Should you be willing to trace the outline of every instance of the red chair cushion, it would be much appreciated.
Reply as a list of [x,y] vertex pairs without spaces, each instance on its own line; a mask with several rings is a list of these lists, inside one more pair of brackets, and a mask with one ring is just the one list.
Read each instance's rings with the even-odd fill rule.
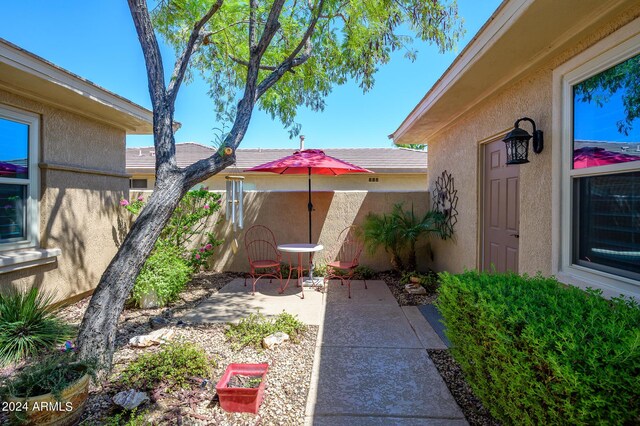
[[339,269],[350,269],[354,268],[359,265],[355,262],[335,261],[334,262],[328,263],[327,267],[328,266]]
[[268,268],[278,266],[280,265],[280,263],[274,260],[255,260],[257,261],[252,261],[251,264],[254,268]]

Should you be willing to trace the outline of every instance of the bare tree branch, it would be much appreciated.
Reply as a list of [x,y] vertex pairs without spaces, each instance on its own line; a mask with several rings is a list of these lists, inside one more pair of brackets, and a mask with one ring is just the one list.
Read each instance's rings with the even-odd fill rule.
[[158,44],[148,10],[146,0],[128,0],[129,6],[136,30],[141,44],[147,70],[149,91],[154,111],[157,105],[163,104],[165,97],[165,91],[164,72]]
[[257,0],[250,0],[250,4],[249,27],[249,50],[250,52],[255,48],[256,44],[256,35],[255,31],[256,27],[256,13],[258,6]]
[[265,24],[263,32],[255,48],[255,52],[251,52],[252,59],[256,59],[259,64],[270,43],[277,30],[280,28],[280,24],[278,20],[282,10],[285,0],[275,0],[269,13],[269,15]]
[[[275,70],[262,81],[259,85],[256,94],[256,100],[258,99],[284,75],[288,71],[295,67],[300,65],[307,61],[311,55],[312,47],[310,41],[311,36],[315,30],[318,20],[322,14],[322,10],[324,6],[325,0],[320,0],[312,16],[308,26],[302,38],[296,47],[282,63],[277,66]],[[303,48],[305,49],[302,55],[299,55]]]
[[191,185],[201,181],[215,174],[235,161],[235,150],[244,137],[256,102],[257,82],[260,66],[260,62],[280,25],[278,20],[282,10],[285,0],[275,0],[270,11],[261,36],[254,49],[251,50],[247,70],[247,75],[244,93],[238,104],[236,115],[232,128],[226,137],[222,146],[231,149],[231,154],[223,154],[219,152],[208,158],[199,161],[182,170],[185,186]]
[[293,68],[302,64],[308,60],[311,55],[312,48],[310,43],[308,43],[308,47],[301,55],[291,59],[288,59],[281,63],[275,70],[262,80],[258,86],[256,93],[256,101],[270,88],[287,72],[293,72]]
[[[244,59],[237,58],[231,55],[228,55],[229,59],[241,65],[248,66],[249,66],[249,61],[243,60]],[[277,70],[278,66],[266,65],[261,65],[260,64],[259,69],[269,71],[273,71]],[[289,71],[293,72],[293,69]]]
[[167,92],[168,100],[172,106],[182,82],[192,54],[199,46],[203,39],[204,33],[200,32],[204,26],[215,14],[219,10],[223,3],[223,0],[219,0],[213,4],[204,16],[194,25],[187,44],[180,57],[176,62],[174,69]]

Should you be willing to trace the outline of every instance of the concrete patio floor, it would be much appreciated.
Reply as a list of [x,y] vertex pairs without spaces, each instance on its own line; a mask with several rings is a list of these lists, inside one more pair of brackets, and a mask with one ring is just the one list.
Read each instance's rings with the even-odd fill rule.
[[283,311],[295,314],[305,323],[320,326],[305,416],[305,425],[429,425],[436,426],[468,424],[425,349],[444,349],[445,345],[416,307],[399,307],[384,281],[368,281],[366,291],[362,281],[352,282],[352,299],[347,298],[347,289],[338,282],[331,282],[327,291],[321,292],[305,287],[305,299],[300,299],[300,289],[292,283],[283,295],[277,293],[279,283],[275,280],[270,284],[267,279],[258,283],[255,296],[251,295],[250,281],[245,288],[243,279],[236,279],[183,317],[183,321],[204,323],[236,321],[259,309],[264,315],[276,315]]

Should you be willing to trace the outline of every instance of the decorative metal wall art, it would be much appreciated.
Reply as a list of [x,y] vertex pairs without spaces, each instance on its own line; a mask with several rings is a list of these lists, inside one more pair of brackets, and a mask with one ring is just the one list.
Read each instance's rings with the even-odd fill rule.
[[433,193],[433,209],[440,212],[444,215],[444,220],[441,226],[441,233],[444,240],[452,237],[458,214],[457,207],[458,200],[457,191],[454,186],[454,180],[451,174],[444,170],[441,175],[436,179],[435,186]]

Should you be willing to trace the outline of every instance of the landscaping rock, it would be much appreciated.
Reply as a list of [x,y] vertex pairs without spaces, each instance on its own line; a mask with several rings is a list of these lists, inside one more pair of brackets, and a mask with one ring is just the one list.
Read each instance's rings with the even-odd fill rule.
[[132,410],[149,400],[148,395],[144,392],[139,392],[133,389],[128,389],[130,390],[119,392],[113,397],[113,401],[116,405],[120,406],[126,410]]
[[277,332],[268,336],[263,339],[262,344],[263,348],[268,349],[272,349],[276,346],[281,344],[286,341],[290,339],[289,335],[283,332]]
[[146,335],[135,336],[129,340],[129,345],[136,347],[146,347],[160,344],[165,343],[173,338],[174,330],[166,328],[162,328],[154,331]]
[[149,324],[151,329],[153,330],[157,330],[166,327],[170,322],[169,320],[163,317],[159,316],[155,317],[151,317],[149,320]]
[[408,284],[406,285],[405,286],[405,291],[410,294],[415,295],[423,295],[428,294],[426,290],[423,286],[419,285],[412,284]]

